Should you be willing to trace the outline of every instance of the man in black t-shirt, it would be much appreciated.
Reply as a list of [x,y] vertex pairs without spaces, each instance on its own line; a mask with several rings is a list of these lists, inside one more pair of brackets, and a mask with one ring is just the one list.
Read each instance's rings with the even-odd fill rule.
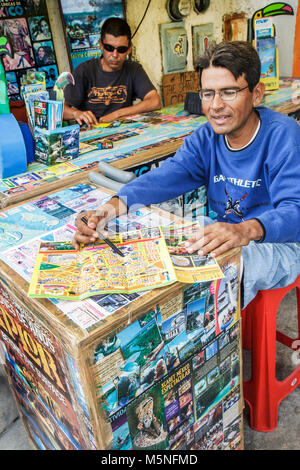
[[[101,59],[93,58],[79,65],[73,73],[75,85],[68,85],[65,89],[64,119],[75,119],[80,125],[85,123],[89,126],[102,122],[110,122],[129,115],[160,109],[161,105],[159,95],[141,65],[131,61],[127,61],[126,57],[131,51],[131,31],[125,20],[118,18],[109,18],[104,23],[101,30],[100,47],[102,54]],[[137,97],[142,101],[132,104]]]

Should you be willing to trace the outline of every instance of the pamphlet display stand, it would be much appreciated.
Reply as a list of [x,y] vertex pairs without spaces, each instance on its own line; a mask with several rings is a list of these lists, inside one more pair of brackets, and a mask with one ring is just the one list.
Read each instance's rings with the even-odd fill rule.
[[[99,199],[107,197],[109,192],[84,181],[79,184],[1,212],[6,218],[6,226],[0,220],[0,227],[19,241],[9,248],[0,244],[0,348],[8,377],[29,439],[35,449],[94,449],[141,450],[166,449],[170,450],[243,449],[242,411],[243,407],[242,394],[239,289],[239,248],[228,252],[218,259],[224,275],[223,279],[192,284],[175,283],[167,287],[129,295],[114,294],[99,295],[80,301],[66,301],[30,298],[27,295],[32,266],[30,253],[37,244],[38,235],[44,240],[66,240],[74,235],[74,219],[82,204],[99,204]],[[168,213],[144,208],[130,215],[130,224],[147,226],[146,220],[163,217],[164,222],[171,220]],[[44,211],[37,224],[35,210]],[[10,227],[9,223],[16,218],[19,224]],[[57,228],[54,223],[55,218],[60,221]],[[68,225],[62,225],[68,216]]]
[[266,91],[279,89],[279,66],[278,49],[276,45],[275,30],[273,25],[272,18],[264,18],[255,20],[255,37],[254,44],[260,58],[261,64],[261,80],[265,85]]

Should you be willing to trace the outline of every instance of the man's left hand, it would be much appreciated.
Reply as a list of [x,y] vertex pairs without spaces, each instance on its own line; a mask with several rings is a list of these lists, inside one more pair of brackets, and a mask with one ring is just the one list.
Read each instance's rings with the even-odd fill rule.
[[119,111],[118,110],[103,116],[99,118],[99,123],[107,123],[115,121],[119,119],[120,115]]
[[198,251],[198,255],[205,255],[209,253],[213,256],[218,256],[231,249],[234,248],[248,245],[251,240],[259,240],[263,235],[263,228],[257,219],[251,219],[251,220],[235,224],[221,222],[217,222],[200,228],[196,234],[187,241],[185,246],[188,252],[191,253]]

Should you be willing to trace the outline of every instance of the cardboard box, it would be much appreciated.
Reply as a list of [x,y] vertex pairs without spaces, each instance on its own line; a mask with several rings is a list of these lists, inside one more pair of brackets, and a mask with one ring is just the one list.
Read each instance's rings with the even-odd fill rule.
[[[22,273],[22,266],[18,261],[22,254],[28,257],[33,243],[28,234],[30,224],[46,238],[62,239],[72,232],[72,223],[53,232],[53,216],[65,213],[62,206],[58,212],[48,213],[51,229],[48,234],[42,231],[43,219],[37,228],[34,207],[40,210],[40,205],[36,199],[23,205],[8,210],[7,226],[11,218],[23,213],[26,220],[24,243],[10,251],[8,259],[0,251],[0,342],[5,358],[5,368],[29,439],[35,449],[81,449],[154,450],[241,449],[243,445],[242,436],[242,369],[239,294],[239,249],[232,250],[218,259],[225,276],[222,280],[193,284],[175,283],[167,287],[138,294],[116,294],[95,296],[80,302],[69,302],[27,298],[28,282]],[[63,206],[70,198],[73,208],[77,207],[76,194],[79,202],[84,203],[82,195],[99,205],[99,190],[106,196],[108,191],[83,183],[46,196]],[[147,216],[139,209],[136,220],[146,225]],[[132,213],[129,223],[135,223]],[[38,236],[35,230],[31,238]]]
[[35,128],[34,136],[35,142],[35,160],[47,165],[51,165],[72,160],[79,156],[79,125],[73,125],[71,126],[61,127],[51,131],[45,129]]

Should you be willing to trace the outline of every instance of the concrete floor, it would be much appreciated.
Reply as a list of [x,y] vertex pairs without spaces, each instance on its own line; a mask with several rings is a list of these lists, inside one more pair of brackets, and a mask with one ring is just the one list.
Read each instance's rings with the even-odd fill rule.
[[[246,405],[244,415],[244,441],[246,450],[300,450],[300,387],[299,387],[282,401],[279,407],[278,418],[278,426],[276,430],[266,433],[258,432],[250,428],[249,423],[249,410]],[[1,364],[0,367],[0,450],[30,450],[31,448],[21,421],[18,414],[14,400],[10,391]],[[277,319],[277,324],[279,329],[293,337],[297,327],[296,306],[295,292],[291,291],[285,298],[280,307]],[[280,381],[289,374],[293,367],[291,355],[293,351],[281,345],[278,345],[277,352],[277,377]],[[245,350],[243,353],[244,367],[244,377],[247,378],[251,372],[251,354]]]
[[[257,432],[250,428],[249,423],[249,409],[247,405],[245,406],[244,417],[244,429],[245,449],[252,450],[300,450],[300,388],[299,386],[280,403],[278,410],[278,428],[271,432]],[[296,293],[294,289],[281,302],[277,316],[277,329],[293,338],[297,336],[297,328],[298,324],[297,317]],[[294,370],[295,366],[292,361],[292,355],[294,351],[277,342],[276,359],[276,376],[278,380],[283,380]],[[244,379],[246,380],[251,377],[251,352],[243,350]]]

